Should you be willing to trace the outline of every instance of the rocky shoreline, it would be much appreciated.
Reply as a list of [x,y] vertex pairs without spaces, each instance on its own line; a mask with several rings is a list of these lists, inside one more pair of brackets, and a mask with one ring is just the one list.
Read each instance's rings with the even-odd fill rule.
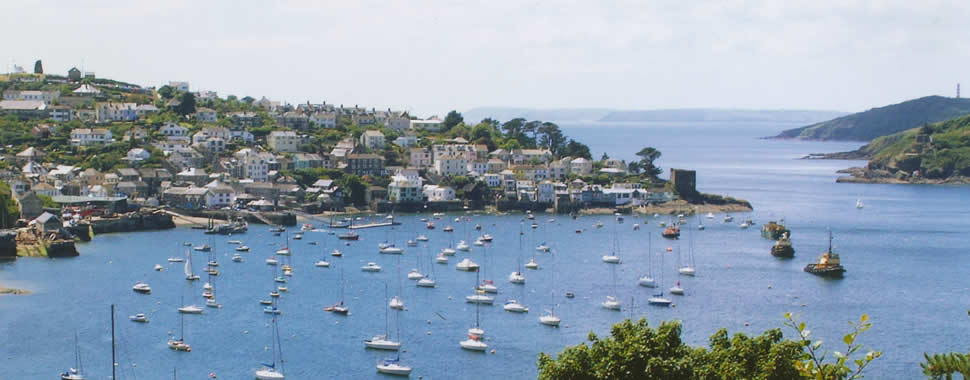
[[843,174],[850,174],[847,176],[841,176],[836,179],[836,183],[855,183],[878,184],[918,184],[951,185],[961,185],[970,184],[970,177],[958,176],[952,176],[945,179],[930,179],[923,177],[912,177],[901,174],[896,174],[884,169],[871,169],[859,167],[853,167],[846,169],[840,170],[836,173]]
[[0,287],[0,295],[4,294],[15,295],[28,295],[32,293],[28,290],[10,288]]

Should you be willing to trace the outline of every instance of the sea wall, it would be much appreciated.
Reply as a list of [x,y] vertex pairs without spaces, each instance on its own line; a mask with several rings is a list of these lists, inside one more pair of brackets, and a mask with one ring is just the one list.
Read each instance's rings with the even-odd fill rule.
[[16,231],[12,230],[0,230],[0,259],[12,259],[17,257]]
[[96,234],[120,232],[128,232],[148,230],[170,229],[176,227],[171,215],[160,213],[152,213],[148,214],[138,213],[131,213],[114,218],[97,218],[90,221],[92,231]]
[[[248,223],[257,224],[264,224],[268,221],[275,225],[293,226],[297,225],[296,215],[290,212],[276,211],[234,211],[234,216],[243,216]],[[204,218],[210,218],[222,222],[226,221],[228,215],[226,211],[214,210],[193,210],[170,208],[171,211],[181,215]]]

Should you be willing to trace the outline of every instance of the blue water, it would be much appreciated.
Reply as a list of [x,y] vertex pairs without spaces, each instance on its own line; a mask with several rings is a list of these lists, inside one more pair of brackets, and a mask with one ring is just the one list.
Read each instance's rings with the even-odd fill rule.
[[[796,160],[806,153],[851,150],[859,144],[758,140],[790,125],[704,123],[700,124],[658,124],[562,125],[566,134],[589,144],[597,157],[607,149],[614,157],[630,159],[642,146],[655,146],[664,153],[659,166],[697,169],[699,190],[751,200],[754,213],[734,216],[762,222],[784,217],[792,230],[797,257],[792,260],[776,260],[767,253],[771,243],[760,238],[756,228],[744,230],[716,219],[703,221],[708,230],[694,233],[697,278],[677,276],[677,247],[687,250],[687,239],[675,242],[660,239],[657,218],[631,218],[617,226],[609,216],[569,218],[539,215],[540,229],[524,228],[524,249],[519,249],[520,216],[473,216],[470,223],[453,223],[453,214],[429,232],[415,215],[398,217],[404,223],[392,235],[385,229],[363,230],[361,240],[348,246],[323,232],[308,232],[303,241],[292,241],[294,274],[282,299],[279,322],[287,378],[381,378],[373,364],[387,353],[363,349],[362,340],[385,330],[385,282],[392,296],[401,291],[408,311],[389,313],[392,337],[399,316],[404,348],[402,359],[414,367],[413,378],[528,378],[536,376],[535,355],[583,342],[589,330],[605,336],[611,324],[630,316],[683,321],[685,341],[702,346],[718,328],[753,334],[782,326],[782,313],[793,311],[834,351],[849,322],[868,312],[875,324],[859,341],[885,354],[868,372],[874,378],[918,378],[922,352],[965,350],[970,340],[967,316],[968,187],[835,184],[835,171],[861,162]],[[218,299],[224,308],[185,317],[185,338],[194,347],[192,353],[174,353],[165,346],[169,331],[178,334],[180,298],[202,306],[201,283],[188,284],[181,273],[181,264],[167,264],[165,258],[186,254],[180,242],[206,243],[207,237],[191,229],[96,236],[93,242],[78,245],[81,256],[69,259],[24,259],[0,264],[0,284],[29,289],[32,296],[0,296],[0,366],[3,379],[48,379],[73,364],[73,337],[76,330],[87,378],[104,379],[110,374],[109,304],[116,304],[120,378],[168,378],[176,367],[180,378],[200,379],[212,373],[223,379],[249,379],[260,362],[272,360],[269,320],[257,302],[274,286],[272,269],[262,261],[283,243],[263,226],[253,226],[249,233],[235,237],[253,248],[242,263],[233,263],[227,237],[216,237],[221,274],[216,281]],[[482,306],[479,315],[494,354],[468,353],[457,346],[475,319],[475,307],[464,302],[476,280],[476,274],[456,271],[453,265],[466,256],[486,265],[485,278],[493,279],[500,289],[495,306]],[[843,280],[831,281],[805,274],[801,268],[825,249],[827,228],[835,233],[835,246],[849,272]],[[644,305],[652,290],[636,286],[637,278],[651,267],[656,277],[663,274],[666,288],[679,279],[689,294],[675,298],[676,308],[657,308]],[[497,238],[486,254],[479,246],[451,258],[449,265],[434,264],[432,253],[475,232],[463,230],[477,222]],[[407,248],[403,256],[379,255],[376,245],[391,237],[400,244],[420,233],[430,236],[429,248]],[[508,284],[506,277],[516,268],[520,251],[523,262],[535,256],[541,270],[525,270],[525,286]],[[437,289],[418,288],[403,275],[418,265],[426,274],[434,267]],[[321,310],[339,299],[341,267],[351,316],[334,315]],[[624,263],[614,267],[600,262],[616,230]],[[555,303],[564,327],[554,329],[538,324],[538,317]],[[506,313],[500,306],[506,298],[518,299],[531,309],[525,315]],[[604,296],[614,294],[624,303],[622,313],[599,308]],[[146,281],[154,288],[151,295],[134,294],[130,287],[137,281]],[[535,253],[531,248],[542,239],[552,243],[554,254]],[[150,316],[149,324],[130,323],[126,316],[142,311]],[[379,273],[364,273],[358,268],[371,260],[385,268]],[[192,253],[199,274],[207,256],[202,253]],[[332,263],[330,268],[316,268],[312,264],[323,257]],[[652,234],[653,255],[648,267],[647,234]],[[346,255],[334,259],[327,252],[338,246]],[[456,225],[453,235],[440,230],[446,224]],[[858,197],[867,205],[860,211],[853,207]],[[163,272],[152,271],[154,263],[166,266]],[[631,229],[633,222],[644,225],[638,233]],[[567,290],[577,295],[573,300],[562,296]],[[669,246],[675,253],[660,253]]]

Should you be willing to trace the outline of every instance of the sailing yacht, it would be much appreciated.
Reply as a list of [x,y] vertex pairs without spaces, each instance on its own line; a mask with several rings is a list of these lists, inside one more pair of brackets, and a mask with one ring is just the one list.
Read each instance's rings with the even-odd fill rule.
[[613,295],[607,296],[605,300],[601,304],[602,307],[609,310],[614,310],[618,311],[621,310],[621,304],[615,296],[616,290],[616,280],[615,267],[611,267],[612,271],[613,285]]
[[[664,297],[664,295],[661,284],[661,288],[660,292],[648,298],[648,303],[652,305],[663,306],[670,306],[673,302],[668,298]],[[663,268],[664,270],[663,261],[663,254],[661,254],[660,276],[660,283],[664,282],[663,281]],[[657,283],[652,285],[648,287],[658,287]]]
[[180,312],[180,335],[178,339],[173,338],[175,337],[170,337],[167,343],[168,347],[173,350],[178,351],[191,352],[191,346],[184,342],[184,315]]
[[[694,264],[693,249],[694,245],[693,234],[691,234],[689,242],[689,249],[686,262],[678,270],[679,274],[692,277],[696,275],[696,270]],[[680,249],[678,246],[678,262],[680,259]]]
[[340,284],[340,299],[339,303],[324,308],[325,311],[334,312],[339,314],[346,315],[349,313],[349,309],[344,303],[344,277],[343,268],[341,265]]
[[390,309],[402,310],[404,307],[404,303],[400,295],[403,294],[403,287],[401,283],[400,276],[400,257],[398,257],[397,266],[397,270],[396,274],[398,278],[398,294],[391,298],[389,305]]
[[616,229],[616,225],[614,225],[613,234],[613,252],[610,254],[602,256],[602,262],[610,264],[620,264],[621,262],[619,255],[619,245],[617,233]]
[[[364,340],[365,347],[369,348],[385,350],[391,350],[396,351],[400,349],[401,343],[391,340],[389,336],[389,329],[388,325],[389,313],[385,308],[385,330],[384,334],[376,335],[372,338]],[[387,285],[385,282],[385,299],[387,299]]]
[[77,333],[75,333],[75,363],[74,367],[70,368],[66,371],[60,375],[62,380],[85,380],[82,374],[83,370],[80,353]]
[[376,366],[378,372],[391,375],[404,376],[409,376],[412,370],[411,366],[407,366],[400,363],[400,356],[394,358],[386,358],[379,362]]
[[457,246],[457,250],[466,252],[471,250],[469,244],[466,243],[465,240],[461,240]]
[[479,304],[476,304],[476,319],[474,327],[469,329],[468,332],[467,339],[460,342],[460,347],[467,350],[484,352],[487,349],[488,345],[480,340],[485,332],[480,326]]
[[510,299],[505,302],[504,308],[505,311],[511,312],[522,313],[526,313],[530,310],[518,301],[514,299]]
[[[272,319],[273,330],[273,359],[272,363],[262,363],[263,367],[259,370],[255,371],[255,377],[259,380],[280,380],[285,379],[278,327],[275,315]],[[279,363],[279,369],[275,366]]]
[[652,275],[652,267],[651,263],[652,253],[652,234],[648,233],[647,265],[648,269],[648,273],[645,275],[640,277],[638,283],[639,285],[644,287],[653,288],[657,286],[655,281]]
[[681,287],[681,285],[679,281],[678,280],[673,288],[672,286],[669,290],[671,294],[678,295],[684,295],[685,291],[683,287]]
[[508,279],[510,283],[517,284],[524,284],[526,279],[522,272],[522,264],[523,238],[522,229],[520,223],[519,247],[517,261],[517,270],[510,273]]
[[[494,301],[494,297],[486,295],[486,290],[476,287],[474,295],[466,296],[466,302],[470,303],[491,305]],[[480,283],[479,282],[480,273],[476,271],[476,284]]]
[[861,198],[859,198],[858,200],[857,198],[856,207],[858,209],[862,209],[864,206],[862,200],[861,202]]
[[534,258],[530,258],[529,262],[524,266],[528,269],[536,270],[539,267]]

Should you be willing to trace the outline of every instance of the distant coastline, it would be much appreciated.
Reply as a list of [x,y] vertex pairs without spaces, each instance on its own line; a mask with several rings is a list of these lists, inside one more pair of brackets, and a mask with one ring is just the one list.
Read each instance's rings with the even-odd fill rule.
[[538,109],[507,107],[480,107],[462,112],[470,120],[480,120],[486,118],[505,120],[516,118],[547,120],[559,122],[766,122],[811,124],[847,115],[846,112],[823,110],[770,110],[699,108],[639,110],[623,110],[599,108],[551,109]]

